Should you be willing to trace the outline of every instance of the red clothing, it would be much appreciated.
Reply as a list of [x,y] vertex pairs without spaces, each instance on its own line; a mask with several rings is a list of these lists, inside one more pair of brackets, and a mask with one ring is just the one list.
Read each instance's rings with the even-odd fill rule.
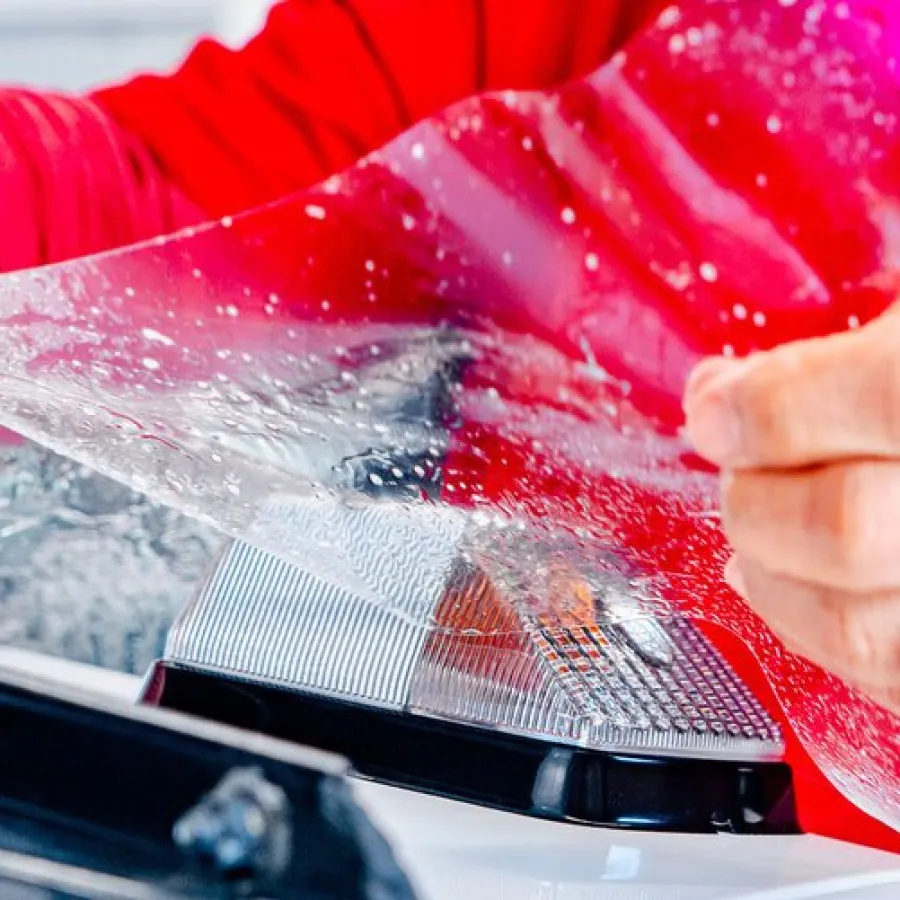
[[0,91],[0,186],[4,200],[0,271],[38,265],[144,239],[207,218],[235,212],[284,195],[322,179],[395,136],[413,122],[482,89],[547,87],[595,67],[661,0],[287,0],[274,8],[264,33],[236,52],[206,40],[199,44],[179,71],[169,76],[144,76],[85,98],[11,90]]

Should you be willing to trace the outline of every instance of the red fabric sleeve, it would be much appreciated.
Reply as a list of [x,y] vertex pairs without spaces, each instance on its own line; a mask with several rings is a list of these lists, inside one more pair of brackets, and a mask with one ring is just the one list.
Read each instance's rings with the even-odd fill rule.
[[4,199],[0,230],[0,270],[30,267],[119,246],[271,200],[326,177],[396,135],[413,122],[483,88],[544,88],[593,67],[660,2],[654,0],[286,0],[275,7],[262,34],[236,52],[209,41],[202,42],[173,76],[147,76],[80,98],[18,90],[0,90],[0,195]]
[[661,3],[655,0],[304,0],[287,0],[274,7],[264,31],[239,52],[207,40],[199,45],[176,74],[166,77],[148,76],[96,93],[95,100],[157,159],[166,175],[212,217],[234,212],[285,195],[330,175],[390,139],[417,120],[481,89],[547,87],[600,64],[616,41]]
[[17,90],[0,90],[0,195],[3,199],[0,221],[0,272],[48,263],[144,239],[203,218],[200,210],[169,183],[145,145],[122,129],[92,100]]

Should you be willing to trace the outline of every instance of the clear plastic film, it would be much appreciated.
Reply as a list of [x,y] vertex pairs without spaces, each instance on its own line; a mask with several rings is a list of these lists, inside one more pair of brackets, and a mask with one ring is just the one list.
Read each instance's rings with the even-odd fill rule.
[[[353,169],[285,202],[133,249],[3,278],[0,282],[0,418],[8,427],[236,537],[241,537],[391,613],[419,622],[366,554],[389,554],[394,572],[422,566],[422,533],[438,548],[450,541],[522,606],[520,617],[445,618],[427,625],[492,640],[511,636],[523,621],[581,622],[583,596],[570,586],[589,568],[628,586],[606,612],[624,622],[683,617],[737,636],[762,670],[804,749],[842,794],[875,819],[900,830],[900,720],[839,681],[787,652],[721,580],[727,550],[717,517],[716,476],[691,454],[679,433],[681,394],[687,372],[705,354],[740,354],[800,337],[856,327],[885,309],[897,287],[900,136],[896,55],[900,50],[900,10],[890,0],[700,0],[666,9],[655,25],[591,77],[550,94],[509,93],[470,100],[416,127]],[[392,516],[392,539],[381,543],[345,531],[342,507]],[[813,817],[821,829],[837,819],[825,795]]]

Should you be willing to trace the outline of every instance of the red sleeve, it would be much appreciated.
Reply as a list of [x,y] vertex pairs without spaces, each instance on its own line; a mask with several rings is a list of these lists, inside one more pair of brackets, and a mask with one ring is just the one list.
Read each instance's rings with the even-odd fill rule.
[[38,265],[137,241],[204,219],[251,207],[318,181],[395,136],[414,121],[482,89],[546,87],[596,66],[659,0],[285,0],[274,8],[263,32],[240,51],[232,51],[210,41],[201,42],[177,73],[167,76],[144,76],[85,98],[0,89],[0,190],[4,211],[0,223],[0,271]]
[[413,122],[481,89],[546,87],[598,65],[618,39],[659,4],[658,0],[313,0],[287,0],[274,7],[264,31],[239,52],[208,41],[199,45],[178,72],[170,77],[146,76],[96,94],[96,99],[120,125],[147,147],[173,182],[213,217],[248,208],[318,181],[394,137]]
[[121,129],[93,100],[18,90],[0,90],[0,265],[0,272],[40,265],[144,239],[203,218],[201,211],[166,179],[149,151],[138,139]]

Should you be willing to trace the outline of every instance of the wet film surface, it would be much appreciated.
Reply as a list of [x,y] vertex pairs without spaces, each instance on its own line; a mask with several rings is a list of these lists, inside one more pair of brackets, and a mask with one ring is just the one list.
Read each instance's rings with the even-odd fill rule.
[[[715,477],[692,456],[679,435],[681,390],[689,368],[705,353],[743,354],[794,338],[858,327],[886,307],[897,285],[900,132],[896,104],[900,14],[888,1],[700,0],[668,8],[651,30],[589,78],[547,96],[511,93],[472,100],[416,127],[356,168],[284,203],[125,251],[0,280],[0,417],[7,426],[209,526],[170,521],[176,545],[197,547],[196,563],[211,556],[219,534],[241,537],[402,616],[391,592],[328,527],[293,529],[271,511],[290,497],[346,504],[389,504],[415,523],[426,510],[452,509],[470,549],[502,579],[526,565],[537,575],[523,601],[535,615],[565,618],[551,575],[575,557],[621,559],[636,618],[679,616],[726,626],[752,649],[805,748],[845,795],[887,824],[900,825],[900,725],[894,716],[785,650],[720,580],[727,553],[718,521]],[[172,603],[192,563],[151,549],[147,564]],[[393,563],[403,571],[419,563],[410,543],[396,542]],[[124,541],[131,513],[113,527],[114,543]],[[23,520],[11,503],[10,528]]]

